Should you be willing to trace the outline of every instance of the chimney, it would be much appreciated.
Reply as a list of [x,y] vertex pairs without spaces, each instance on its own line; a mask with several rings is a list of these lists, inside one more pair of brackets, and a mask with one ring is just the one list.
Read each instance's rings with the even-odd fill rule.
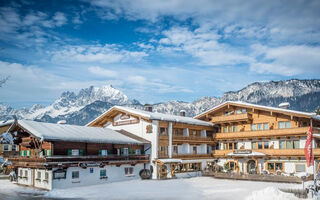
[[290,105],[290,103],[288,102],[284,102],[279,104],[279,108],[285,109],[289,109]]
[[180,112],[180,116],[181,116],[185,117],[186,115],[186,111],[185,110],[181,110]]
[[56,123],[59,124],[66,124],[66,120],[60,120]]
[[144,110],[150,112],[152,112],[152,105],[150,104],[145,104],[144,106]]

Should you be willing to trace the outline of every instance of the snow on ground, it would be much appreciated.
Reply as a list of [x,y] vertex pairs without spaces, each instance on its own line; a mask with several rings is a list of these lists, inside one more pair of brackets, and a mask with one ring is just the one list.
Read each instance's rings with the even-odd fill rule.
[[6,180],[0,180],[0,194],[8,194],[17,192],[24,193],[36,193],[37,195],[41,194],[49,198],[71,198],[94,199],[111,199],[122,200],[126,199],[135,200],[153,199],[168,200],[174,199],[193,200],[205,200],[209,199],[230,200],[252,200],[256,199],[263,200],[292,200],[297,199],[293,194],[285,193],[278,190],[278,188],[302,188],[302,185],[296,184],[271,183],[267,182],[260,182],[240,181],[216,179],[209,177],[197,177],[193,178],[168,180],[134,180],[130,181],[109,183],[84,187],[77,187],[65,189],[57,189],[47,192],[18,186]]

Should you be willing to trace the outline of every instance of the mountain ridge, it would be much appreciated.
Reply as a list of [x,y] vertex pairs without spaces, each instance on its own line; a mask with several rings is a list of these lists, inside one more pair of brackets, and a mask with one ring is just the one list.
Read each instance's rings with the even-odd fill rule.
[[[293,79],[284,81],[255,82],[237,91],[230,91],[226,92],[220,97],[214,97],[208,96],[200,98],[191,102],[187,102],[176,100],[157,103],[152,105],[155,112],[174,114],[178,115],[180,110],[186,110],[188,116],[194,116],[226,101],[241,101],[276,107],[283,102],[289,102],[291,105],[290,109],[302,111],[312,111],[320,105],[320,79],[301,80]],[[110,108],[115,105],[120,105],[143,109],[143,105],[138,100],[130,99],[121,91],[115,88],[111,85],[105,85],[99,88],[92,86],[82,89],[77,93],[67,91],[62,93],[60,97],[48,106],[43,106],[39,104],[35,104],[29,109],[24,108],[20,109],[14,109],[9,106],[0,104],[0,120],[11,119],[13,114],[19,118],[28,119],[55,123],[60,120],[65,120],[70,124],[84,125]]]

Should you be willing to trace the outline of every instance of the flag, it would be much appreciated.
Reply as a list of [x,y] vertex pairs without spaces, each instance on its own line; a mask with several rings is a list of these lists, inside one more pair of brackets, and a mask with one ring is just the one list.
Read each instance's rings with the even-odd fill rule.
[[309,166],[313,166],[313,155],[312,150],[313,152],[312,147],[312,128],[311,125],[307,134],[307,139],[305,145],[304,151],[306,159],[307,164],[308,168]]

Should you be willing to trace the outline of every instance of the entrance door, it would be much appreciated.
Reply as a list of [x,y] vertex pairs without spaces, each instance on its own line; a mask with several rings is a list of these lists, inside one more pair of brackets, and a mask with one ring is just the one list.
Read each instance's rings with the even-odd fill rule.
[[160,179],[167,179],[167,172],[168,174],[167,170],[167,167],[164,163],[163,165],[160,165]]
[[247,173],[252,174],[256,174],[257,173],[256,168],[256,162],[253,160],[249,160],[247,163]]

